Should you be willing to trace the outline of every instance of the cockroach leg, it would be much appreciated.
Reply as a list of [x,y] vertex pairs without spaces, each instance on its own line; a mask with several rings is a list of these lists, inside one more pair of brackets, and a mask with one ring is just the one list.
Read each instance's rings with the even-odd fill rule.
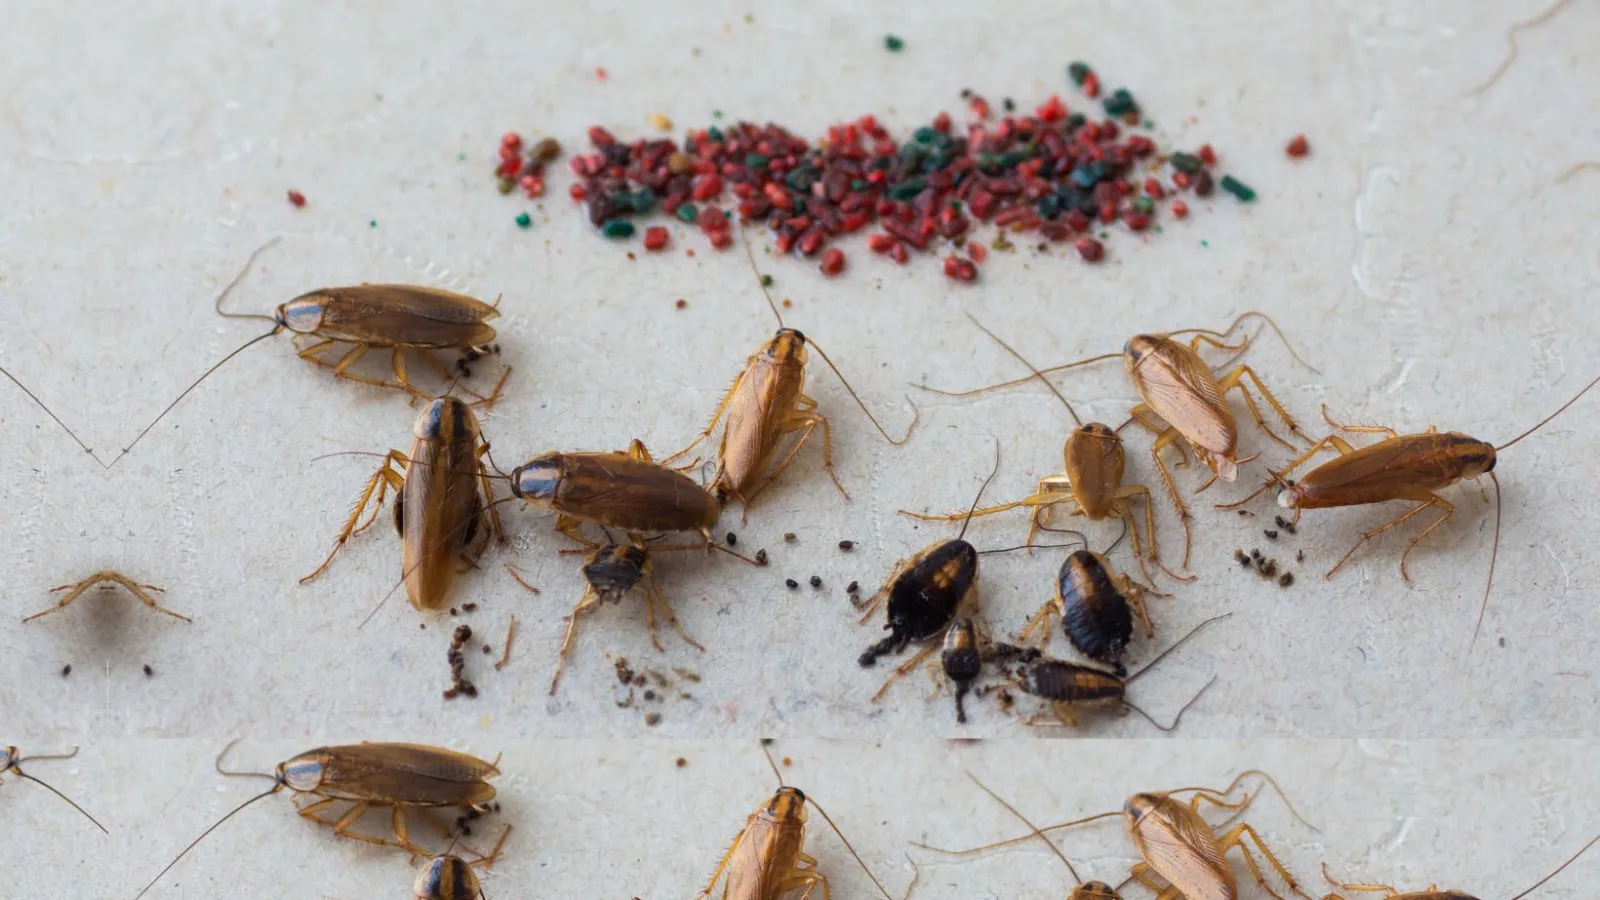
[[1416,499],[1422,502],[1379,528],[1364,533],[1339,562],[1325,574],[1325,578],[1331,578],[1365,542],[1402,523],[1426,509],[1433,507],[1442,507],[1443,513],[1412,539],[1402,554],[1400,565],[1402,577],[1407,582],[1411,582],[1406,565],[1407,558],[1418,542],[1438,527],[1455,512],[1454,506],[1435,493],[1423,491]]
[[1160,451],[1167,446],[1181,446],[1182,435],[1174,428],[1169,427],[1160,434],[1152,445],[1150,452],[1159,474],[1180,517],[1180,522],[1184,530],[1185,546],[1182,567],[1188,569],[1191,550],[1191,514],[1181,498],[1172,475],[1161,455]]
[[50,607],[22,619],[23,624],[64,609],[90,589],[101,584],[114,584],[122,587],[152,610],[192,624],[192,619],[161,606],[151,594],[164,593],[164,589],[155,585],[138,583],[114,571],[104,570],[93,574],[77,583],[58,586],[51,589],[49,593],[69,592]]
[[1269,437],[1291,450],[1296,449],[1293,445],[1278,436],[1267,424],[1258,406],[1242,379],[1247,377],[1293,434],[1298,434],[1309,442],[1311,438],[1303,433],[1295,421],[1252,369],[1246,365],[1239,365],[1218,381],[1221,394],[1237,388],[1255,422]]
[[745,374],[742,370],[730,387],[724,394],[716,410],[704,430],[697,435],[688,445],[681,450],[662,460],[663,466],[685,455],[711,435],[728,406],[732,397],[736,394]]
[[[1369,892],[1382,893],[1389,897],[1400,897],[1400,893],[1392,886],[1387,885],[1343,883],[1333,878],[1329,872],[1325,861],[1322,865],[1322,871],[1325,879],[1332,885],[1340,889],[1355,892]],[[1337,894],[1333,894],[1323,900],[1330,900],[1339,896]],[[1436,893],[1436,887],[1430,887],[1429,893]]]
[[884,696],[890,686],[897,680],[915,669],[934,654],[937,647],[931,644],[920,650],[905,662],[895,668],[886,679],[871,699],[871,702],[876,703]]
[[[391,449],[382,465],[368,481],[362,494],[328,556],[316,570],[299,580],[300,585],[308,583],[327,571],[337,553],[351,537],[371,526],[375,521],[388,490],[392,488],[398,493],[403,489],[404,479],[397,465],[403,470],[409,463],[408,457],[399,451]],[[372,514],[365,524],[360,524],[362,515],[370,502],[374,504]]]
[[653,573],[647,573],[646,578],[647,608],[647,623],[653,644],[658,651],[664,651],[658,636],[658,628],[656,623],[654,610],[658,604],[663,616],[669,625],[683,641],[704,653],[705,647],[688,635],[681,625],[664,593],[655,580]]
[[822,432],[824,467],[836,488],[847,501],[851,497],[837,477],[832,458],[831,428],[828,420],[816,411],[817,403],[802,393],[797,399],[797,408],[783,421],[782,432],[787,434],[799,431],[799,435],[782,461],[770,472],[766,474],[748,496],[739,497],[742,506],[741,522],[748,523],[748,506],[758,494],[773,483],[790,465],[819,426]]
[[1238,847],[1254,878],[1268,893],[1279,900],[1283,900],[1282,896],[1269,885],[1253,855],[1242,840],[1248,836],[1268,862],[1294,893],[1306,900],[1312,900],[1299,886],[1295,878],[1288,871],[1248,823],[1240,823],[1219,837],[1217,841],[1218,849],[1224,853],[1232,847]]
[[325,798],[297,810],[300,816],[322,825],[331,827],[334,835],[379,846],[402,849],[411,854],[413,863],[417,858],[432,856],[429,852],[412,843],[407,836],[403,808],[399,806],[393,807],[392,826],[396,836],[393,840],[355,831],[352,826],[373,807],[367,802],[356,802],[336,819],[324,817],[318,814],[339,801],[332,798]]
[[[1351,433],[1382,434],[1385,438],[1392,439],[1399,437],[1399,433],[1391,427],[1370,425],[1348,425],[1342,424],[1332,419],[1326,404],[1321,405],[1321,414],[1327,424],[1334,429]],[[1429,434],[1437,433],[1437,426],[1431,425],[1422,433]]]

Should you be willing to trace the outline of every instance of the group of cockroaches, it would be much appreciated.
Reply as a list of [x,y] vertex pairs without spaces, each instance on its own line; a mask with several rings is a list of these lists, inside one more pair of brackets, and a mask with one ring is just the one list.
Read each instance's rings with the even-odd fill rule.
[[[1005,672],[1012,686],[1037,698],[1062,724],[1076,724],[1078,705],[1127,705],[1124,657],[1136,624],[1155,634],[1145,598],[1157,593],[1151,567],[1180,582],[1195,577],[1171,570],[1161,557],[1149,487],[1125,482],[1126,453],[1120,432],[1133,423],[1155,434],[1149,453],[1184,531],[1183,569],[1188,569],[1192,515],[1163,453],[1186,467],[1191,453],[1217,480],[1234,481],[1240,466],[1258,458],[1238,454],[1239,427],[1227,395],[1235,391],[1265,436],[1299,454],[1233,508],[1276,486],[1278,503],[1298,517],[1304,510],[1408,500],[1412,508],[1362,536],[1326,574],[1331,577],[1370,539],[1432,509],[1438,514],[1409,541],[1399,559],[1402,576],[1411,551],[1456,511],[1437,491],[1487,473],[1496,486],[1496,534],[1474,641],[1487,607],[1499,540],[1497,455],[1547,423],[1595,385],[1594,381],[1543,421],[1499,446],[1456,432],[1401,433],[1385,427],[1340,425],[1322,408],[1333,434],[1310,439],[1251,366],[1237,362],[1255,337],[1241,334],[1245,322],[1261,320],[1287,342],[1270,317],[1252,310],[1222,330],[1191,328],[1129,337],[1122,350],[1040,370],[974,318],[975,325],[1028,367],[1027,377],[964,391],[924,389],[956,398],[1039,380],[1047,385],[1070,413],[1076,426],[1063,445],[1063,472],[1041,478],[1032,495],[981,508],[982,488],[967,511],[942,516],[900,511],[916,518],[961,522],[961,532],[902,559],[863,607],[863,622],[885,606],[887,636],[859,656],[862,667],[917,643],[919,651],[895,669],[872,699],[942,648],[938,666],[954,685],[958,720],[966,721],[964,700],[987,664]],[[400,391],[427,402],[415,422],[409,453],[391,449],[368,482],[327,557],[302,583],[325,573],[340,548],[374,523],[387,493],[394,492],[394,522],[402,542],[402,583],[414,608],[443,610],[462,565],[473,566],[490,539],[506,538],[497,506],[516,499],[556,512],[556,531],[583,546],[586,590],[571,614],[549,687],[554,694],[583,615],[638,588],[644,593],[652,642],[660,649],[656,611],[692,646],[652,575],[652,555],[672,550],[718,550],[761,565],[711,538],[726,503],[737,499],[745,509],[787,469],[819,429],[823,467],[841,494],[850,497],[833,470],[831,424],[805,390],[809,347],[844,379],[818,344],[789,326],[756,272],[779,328],[747,361],[702,431],[685,448],[658,462],[638,439],[625,451],[546,452],[503,475],[494,464],[475,411],[500,398],[510,367],[487,396],[461,386],[471,401],[453,395],[470,364],[495,351],[497,306],[451,291],[410,285],[371,284],[311,291],[277,307],[272,315],[226,312],[221,304],[271,242],[258,249],[214,303],[221,316],[267,319],[270,330],[245,343],[207,370],[135,438],[134,445],[204,379],[247,347],[286,331],[309,341],[297,354],[342,378]],[[1022,547],[979,551],[963,538],[971,519],[1015,509],[1029,511],[1028,549],[1062,509],[1092,521],[1121,519],[1143,581],[1118,571],[1079,533],[1055,580],[1054,593],[1017,638],[1024,641],[1057,615],[1067,638],[1093,665],[1050,658],[1040,648],[994,640],[976,607],[978,556]],[[1082,421],[1048,374],[1120,357],[1140,400],[1118,427]],[[442,397],[423,391],[407,377],[407,354],[418,355],[451,383]],[[709,486],[689,477],[699,459],[673,466],[714,434],[722,426]],[[60,609],[94,583],[121,583],[159,611],[146,586],[108,571],[80,583],[48,613]],[[390,350],[392,381],[358,374],[351,368],[372,350]],[[845,388],[885,440],[898,446],[911,438],[920,410],[900,438],[892,438],[846,381]],[[1354,448],[1339,432],[1384,434],[1369,446]],[[1263,401],[1304,449],[1275,431],[1261,411]],[[1294,479],[1293,474],[1326,449],[1337,454]],[[699,534],[699,542],[657,543],[682,531]],[[453,370],[433,355],[436,350],[460,353]],[[1228,354],[1220,365],[1205,360],[1201,351]],[[495,500],[495,481],[506,482],[510,496]],[[337,345],[348,348],[331,362],[325,354]]]
[[[187,845],[134,898],[140,900],[202,839],[252,803],[289,789],[299,816],[332,828],[333,835],[406,852],[412,859],[427,858],[412,887],[416,900],[485,900],[475,868],[490,868],[501,856],[512,826],[504,825],[492,850],[484,855],[462,845],[473,820],[500,810],[490,779],[500,774],[498,764],[445,748],[404,743],[369,743],[315,748],[278,763],[271,773],[235,772],[221,767],[231,743],[218,756],[214,768],[225,776],[266,778],[273,786],[236,806]],[[1261,770],[1246,770],[1224,788],[1190,787],[1133,793],[1121,808],[1042,828],[968,773],[974,782],[1021,821],[1029,834],[965,850],[946,850],[918,843],[922,849],[961,857],[1039,838],[1066,864],[1074,881],[1069,900],[1121,900],[1120,890],[1135,881],[1162,900],[1235,900],[1239,884],[1226,856],[1236,849],[1254,880],[1276,900],[1288,899],[1270,884],[1256,856],[1258,852],[1296,898],[1313,900],[1244,817],[1255,797],[1269,786],[1289,805],[1277,783]],[[785,781],[764,740],[762,748],[780,787],[751,813],[695,900],[709,899],[721,884],[720,900],[778,900],[795,892],[807,900],[820,888],[822,900],[832,898],[829,882],[816,858],[806,853],[807,805],[822,815],[885,900],[895,900],[816,801]],[[1119,816],[1138,859],[1121,885],[1082,880],[1071,862],[1045,833]],[[1475,900],[1469,893],[1435,888],[1404,893],[1385,885],[1344,883],[1334,879],[1323,864],[1324,878],[1339,891],[1383,893],[1392,900]],[[449,843],[440,853],[427,850],[410,836],[408,815],[427,820]],[[92,816],[55,789],[22,771],[20,751],[8,746],[0,760],[0,777],[9,772],[47,787],[106,832]],[[391,813],[390,835],[381,836],[355,829],[361,817],[374,810]],[[1600,839],[1599,834],[1549,874],[1511,900],[1521,900],[1579,858]],[[1202,804],[1230,815],[1215,825],[1202,815]],[[439,810],[462,810],[452,826],[439,817]],[[909,900],[918,879],[914,874],[901,899]],[[336,815],[328,811],[342,801],[351,804]],[[29,757],[33,760],[70,758],[66,755]],[[1335,892],[1322,900],[1347,900]],[[1246,786],[1253,778],[1258,786],[1253,793]],[[1293,817],[1310,827],[1290,806]]]

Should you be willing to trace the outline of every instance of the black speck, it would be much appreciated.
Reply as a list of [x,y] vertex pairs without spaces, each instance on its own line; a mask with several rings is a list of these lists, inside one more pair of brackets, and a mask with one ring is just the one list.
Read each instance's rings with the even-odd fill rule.
[[1261,554],[1258,548],[1253,548],[1250,552],[1250,557],[1255,560],[1261,560]]
[[[70,676],[72,669],[72,665],[66,664],[61,671],[61,676],[66,677]],[[1501,646],[1504,646],[1504,640],[1502,637],[1501,642]]]
[[840,550],[848,552],[854,548],[854,542],[850,540],[843,540],[839,542],[838,546]]
[[652,712],[648,714],[644,717],[644,721],[647,726],[656,726],[661,720],[661,714]]
[[657,695],[654,690],[648,689],[643,692],[643,699],[646,701],[654,701],[657,699]]
[[758,550],[754,557],[758,565],[765,566],[768,562],[768,555],[766,549],[764,548]]
[[450,607],[448,611],[450,616],[458,616],[459,614],[458,609],[454,607]]
[[[1498,638],[1498,646],[1502,648],[1506,647],[1506,641],[1504,637]],[[70,666],[67,666],[68,670],[70,670]]]
[[148,677],[152,677],[154,673],[153,669],[148,663],[143,666],[143,673]]
[[1298,550],[1296,554],[1296,562],[1304,562],[1304,554],[1303,550]]
[[786,532],[783,536],[784,541],[791,543],[796,541],[797,537],[795,533],[791,532]]
[[476,611],[478,607],[478,604],[474,602],[463,603],[461,608],[463,611],[470,612]]
[[846,589],[847,593],[853,595],[859,593],[860,588],[858,581],[851,581]]
[[816,575],[812,575],[809,581],[810,585],[814,588],[820,588],[822,585],[822,579]]
[[1264,536],[1271,540],[1277,540],[1279,534],[1277,530],[1265,529],[1263,531]]
[[1294,581],[1293,572],[1285,572],[1278,578],[1278,584],[1282,587],[1288,587],[1293,584]]
[[729,531],[726,536],[726,543],[731,547],[737,545],[737,535],[733,532]]
[[786,586],[790,589],[797,589],[799,585],[797,581],[792,578],[788,578],[785,582]]

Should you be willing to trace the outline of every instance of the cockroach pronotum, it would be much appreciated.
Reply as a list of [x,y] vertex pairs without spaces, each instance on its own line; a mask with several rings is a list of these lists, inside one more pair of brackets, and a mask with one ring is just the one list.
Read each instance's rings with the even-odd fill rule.
[[722,900],[777,900],[792,891],[803,890],[802,896],[808,897],[820,885],[824,900],[832,896],[827,878],[818,868],[816,860],[804,852],[807,803],[820,813],[886,900],[893,900],[827,813],[800,789],[784,785],[782,776],[764,745],[763,750],[780,785],[776,792],[752,812],[696,900],[709,897],[719,881],[723,881]]
[[164,593],[164,589],[155,585],[139,583],[115,571],[101,570],[75,583],[53,587],[49,593],[68,592],[54,604],[21,620],[26,623],[64,609],[92,588],[99,586],[110,587],[121,586],[150,609],[190,624],[193,619],[161,606],[151,594]]
[[[464,295],[433,287],[396,284],[369,284],[313,290],[278,306],[273,314],[223,312],[221,304],[245,276],[259,255],[278,241],[276,237],[254,251],[234,279],[220,292],[213,305],[218,315],[230,318],[264,319],[273,323],[273,329],[246,342],[210,367],[162,411],[109,465],[114,465],[207,377],[250,346],[286,331],[320,340],[296,352],[301,359],[332,370],[335,377],[405,392],[423,400],[432,396],[413,385],[407,376],[405,354],[413,349],[448,381],[455,376],[430,353],[435,350],[458,350],[463,354],[457,372],[465,374],[464,364],[494,350],[495,330],[488,322],[500,316],[498,307]],[[361,376],[349,370],[373,349],[390,349],[394,382]],[[350,349],[332,363],[319,355],[337,344],[350,344]]]
[[[1222,791],[1201,787],[1187,787],[1159,793],[1138,793],[1128,798],[1122,810],[1102,813],[1043,828],[1032,828],[1029,834],[957,852],[920,844],[926,849],[953,855],[967,855],[1034,839],[1042,834],[1111,817],[1120,817],[1142,861],[1132,867],[1130,880],[1136,880],[1163,898],[1181,897],[1190,900],[1234,900],[1238,895],[1237,883],[1224,855],[1236,847],[1244,857],[1255,881],[1277,900],[1285,899],[1268,884],[1253,854],[1244,842],[1247,837],[1298,897],[1312,900],[1249,824],[1241,822],[1219,835],[1198,813],[1201,800],[1241,816],[1253,798],[1248,793],[1239,801],[1227,800],[1246,776],[1259,776],[1288,804],[1287,799],[1270,776],[1259,770],[1247,770]],[[1187,805],[1174,799],[1174,794],[1193,792],[1194,796]],[[1290,811],[1301,823],[1311,826],[1290,807]]]
[[[1336,888],[1353,892],[1373,892],[1386,894],[1387,900],[1476,900],[1475,896],[1459,890],[1440,890],[1435,884],[1424,891],[1399,892],[1393,886],[1370,884],[1349,884],[1338,881],[1329,874],[1327,864],[1323,863],[1322,870],[1324,878]],[[1598,834],[1564,862],[1529,888],[1514,896],[1511,900],[1521,900],[1548,882],[1582,856],[1600,840]],[[1346,900],[1336,893],[1329,893],[1322,900]]]
[[[1422,433],[1401,435],[1392,428],[1376,426],[1345,426],[1333,421],[1324,405],[1322,415],[1332,428],[1354,433],[1373,433],[1387,436],[1375,444],[1356,449],[1336,434],[1327,435],[1277,473],[1260,489],[1225,508],[1237,507],[1275,485],[1283,485],[1276,499],[1281,507],[1294,510],[1296,525],[1302,510],[1365,505],[1396,500],[1416,502],[1414,507],[1376,529],[1366,532],[1324,576],[1332,577],[1364,543],[1428,509],[1439,508],[1442,514],[1410,540],[1400,558],[1401,575],[1409,583],[1406,559],[1418,543],[1452,516],[1456,508],[1436,492],[1462,481],[1488,475],[1496,492],[1495,535],[1484,595],[1469,647],[1475,645],[1489,601],[1500,536],[1500,487],[1494,472],[1498,453],[1529,436],[1567,410],[1600,381],[1597,376],[1557,410],[1511,440],[1497,446],[1459,432],[1439,433],[1434,426]],[[1292,471],[1327,446],[1341,454],[1295,480],[1288,479]]]
[[[1143,485],[1123,485],[1126,456],[1120,436],[1111,428],[1099,422],[1083,423],[1070,402],[1033,364],[969,313],[971,322],[1029,369],[1064,405],[1077,426],[1063,446],[1063,472],[1039,478],[1034,494],[1017,501],[974,510],[973,516],[984,516],[1023,507],[1032,511],[1027,541],[1031,545],[1039,528],[1049,525],[1058,505],[1072,505],[1072,515],[1082,515],[1094,522],[1115,516],[1123,520],[1132,536],[1134,555],[1147,581],[1151,580],[1132,503],[1143,499],[1145,528],[1149,546],[1148,559],[1161,565],[1149,488]],[[954,521],[965,514],[929,515],[900,510],[900,514],[919,519]]]
[[[742,515],[747,522],[749,503],[784,471],[819,427],[822,433],[824,468],[841,494],[850,498],[833,469],[830,421],[819,412],[817,402],[804,392],[808,344],[820,355],[884,439],[897,446],[908,441],[920,417],[919,411],[901,439],[891,438],[819,345],[797,330],[784,326],[781,314],[757,271],[758,282],[780,326],[775,335],[747,359],[746,365],[722,399],[707,426],[690,444],[664,461],[669,463],[685,455],[712,434],[719,421],[725,421],[711,488],[722,502],[734,497],[743,505]],[[770,465],[786,436],[797,432],[799,436],[775,468]],[[757,268],[747,240],[744,247],[752,269]]]
[[[432,809],[455,807],[482,812],[497,793],[487,780],[500,773],[495,764],[444,748],[407,743],[371,743],[323,747],[304,752],[278,764],[273,774],[223,770],[220,761],[232,746],[231,742],[218,756],[215,767],[220,774],[232,777],[260,777],[273,781],[273,787],[245,801],[217,821],[181,851],[134,899],[142,898],[181,859],[216,828],[253,803],[286,789],[318,799],[296,810],[301,817],[331,827],[335,835],[377,845],[405,850],[414,858],[436,855],[412,842],[407,833],[405,810],[417,810],[449,834],[443,823],[431,816]],[[355,832],[353,827],[369,809],[392,809],[392,839]],[[343,801],[352,804],[336,818],[326,818],[318,814]]]
[[3,778],[6,773],[14,773],[17,777],[40,785],[66,803],[86,818],[104,833],[109,833],[107,829],[78,804],[53,786],[22,770],[21,764],[25,762],[71,759],[77,755],[78,750],[75,746],[70,754],[40,755],[24,757],[17,746],[6,746],[0,756],[0,784],[3,784]]
[[636,546],[642,543],[642,534],[690,531],[702,533],[708,547],[714,543],[710,531],[720,517],[721,504],[715,496],[678,471],[653,461],[643,443],[635,439],[627,452],[546,453],[514,469],[510,477],[511,493],[518,498],[558,513],[557,530],[579,542],[590,543],[577,529],[581,523],[588,522],[625,531]]
[[[395,491],[394,522],[402,542],[403,579],[411,606],[424,611],[444,609],[462,559],[474,557],[471,545],[479,534],[480,521],[487,516],[484,541],[505,534],[494,501],[492,485],[482,459],[489,449],[470,404],[449,395],[431,400],[416,419],[409,455],[390,449],[381,468],[372,475],[328,556],[316,570],[299,580],[304,585],[325,572],[347,540],[374,524],[389,489]],[[360,521],[370,502],[373,509],[365,524]]]
[[[1143,401],[1132,408],[1128,423],[1136,422],[1158,434],[1150,452],[1169,495],[1185,526],[1184,568],[1188,567],[1190,552],[1189,511],[1160,452],[1168,446],[1177,446],[1181,455],[1185,444],[1213,473],[1213,478],[1234,481],[1239,464],[1255,459],[1237,457],[1238,425],[1224,394],[1237,388],[1252,417],[1267,436],[1290,449],[1296,449],[1269,427],[1244,380],[1248,378],[1293,434],[1303,434],[1294,420],[1249,365],[1238,365],[1219,378],[1198,353],[1202,343],[1237,355],[1249,347],[1253,336],[1235,345],[1225,341],[1247,318],[1261,318],[1283,339],[1277,324],[1263,313],[1252,311],[1241,314],[1225,331],[1191,328],[1159,334],[1138,334],[1128,340],[1121,353],[1105,354],[1035,371],[1033,376],[961,392],[937,391],[952,396],[966,396],[1028,382],[1046,374],[1121,357],[1129,377]],[[1181,334],[1194,334],[1188,346],[1173,339]],[[1295,359],[1310,367],[1289,347]]]
[[1015,672],[1014,679],[1019,690],[1046,701],[1057,721],[1064,725],[1076,726],[1080,723],[1076,707],[1084,706],[1118,706],[1133,710],[1160,730],[1168,732],[1176,729],[1183,715],[1205,692],[1215,680],[1215,676],[1188,701],[1169,725],[1161,725],[1142,709],[1128,702],[1126,698],[1127,686],[1157,665],[1169,654],[1207,625],[1233,615],[1228,613],[1202,621],[1138,672],[1125,678],[1101,669],[1045,657],[1024,663]]

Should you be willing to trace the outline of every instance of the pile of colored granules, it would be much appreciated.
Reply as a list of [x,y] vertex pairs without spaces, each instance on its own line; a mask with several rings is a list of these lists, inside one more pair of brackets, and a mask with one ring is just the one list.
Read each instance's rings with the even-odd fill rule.
[[[962,94],[976,119],[958,128],[946,112],[898,142],[870,115],[833,127],[814,144],[775,124],[760,126],[746,122],[691,131],[682,145],[668,139],[641,139],[625,144],[600,125],[588,129],[593,151],[571,158],[569,165],[580,180],[569,188],[572,198],[583,203],[591,223],[609,237],[630,238],[633,218],[660,211],[698,228],[715,249],[732,246],[731,216],[736,212],[741,222],[765,222],[779,251],[820,258],[820,269],[829,276],[844,270],[844,252],[827,246],[842,235],[877,227],[867,238],[868,248],[904,265],[913,253],[944,254],[943,269],[952,280],[973,281],[989,254],[969,233],[979,221],[1013,233],[1037,232],[1045,242],[1072,242],[1078,257],[1093,263],[1105,258],[1104,230],[1116,223],[1134,233],[1150,230],[1163,203],[1174,217],[1184,218],[1189,207],[1177,196],[1187,191],[1206,197],[1217,187],[1215,153],[1208,144],[1191,153],[1160,154],[1153,138],[1140,132],[1140,108],[1127,89],[1117,89],[1099,101],[1108,114],[1098,118],[1072,111],[1054,94],[1030,115],[993,116],[988,102],[969,91]],[[1100,93],[1098,77],[1077,63],[1069,74],[1086,92]],[[1240,182],[1225,177],[1222,184],[1242,199],[1254,197]],[[1003,234],[993,243],[997,250],[1013,246]]]
[[[529,200],[543,196],[545,185],[544,174],[546,165],[560,156],[561,146],[554,138],[544,138],[525,148],[523,138],[515,132],[508,132],[502,136],[495,171],[501,194],[508,194],[520,187]],[[519,226],[528,227],[519,217]]]

